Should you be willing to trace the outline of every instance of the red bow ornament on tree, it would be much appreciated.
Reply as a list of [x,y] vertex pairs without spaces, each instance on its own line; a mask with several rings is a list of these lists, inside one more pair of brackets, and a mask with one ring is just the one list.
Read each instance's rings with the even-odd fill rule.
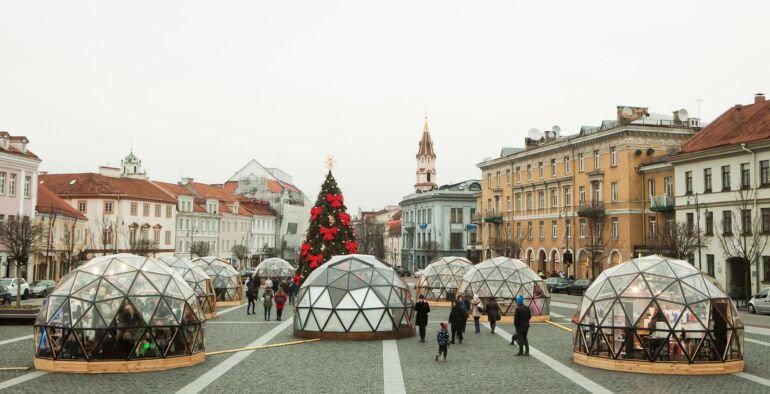
[[354,241],[348,241],[346,242],[345,243],[345,247],[348,251],[349,254],[353,254],[357,253],[357,243]]
[[311,216],[311,221],[315,221],[318,215],[320,215],[322,212],[322,208],[320,207],[314,207],[310,210]]
[[338,233],[339,230],[336,227],[328,228],[321,226],[319,231],[325,241],[329,241],[333,240]]
[[348,226],[350,222],[351,218],[352,217],[348,214],[344,212],[340,212],[338,215],[338,217],[340,221],[344,226]]
[[310,268],[314,269],[318,267],[321,262],[323,258],[322,254],[315,255],[309,254],[306,258],[306,259],[309,263]]
[[307,243],[302,243],[301,248],[301,256],[305,256],[306,255],[310,252],[311,248],[311,245]]
[[341,207],[343,203],[343,195],[341,194],[336,195],[328,194],[326,196],[326,201],[331,204],[330,205],[331,207],[336,208]]

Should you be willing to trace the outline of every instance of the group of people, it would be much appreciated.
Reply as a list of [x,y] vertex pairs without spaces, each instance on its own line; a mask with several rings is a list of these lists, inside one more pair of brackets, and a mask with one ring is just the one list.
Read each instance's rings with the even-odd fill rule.
[[269,277],[265,279],[263,293],[261,298],[259,293],[262,286],[260,277],[255,273],[253,276],[249,277],[246,283],[246,293],[248,302],[247,309],[247,315],[256,314],[255,308],[257,300],[261,300],[263,303],[265,321],[270,321],[272,312],[273,305],[275,305],[277,321],[281,321],[283,311],[287,302],[292,303],[299,287],[294,280],[285,280],[273,279]]
[[[469,316],[473,317],[475,333],[480,333],[480,319],[482,315],[486,314],[490,327],[490,332],[494,335],[497,322],[502,319],[501,310],[494,297],[485,303],[479,298],[478,294],[474,294],[471,301],[460,295],[453,301],[448,320],[449,324],[441,321],[439,330],[437,334],[438,352],[434,357],[437,362],[441,356],[445,362],[449,345],[457,343],[462,344],[467,320]],[[525,306],[523,297],[519,295],[516,299],[517,305],[514,316],[514,325],[516,330],[511,340],[511,345],[518,344],[519,348],[518,356],[529,356],[529,346],[527,336],[531,314],[529,307]],[[419,328],[420,342],[425,342],[426,328],[430,311],[430,304],[425,300],[425,296],[421,294],[415,306],[415,325]]]

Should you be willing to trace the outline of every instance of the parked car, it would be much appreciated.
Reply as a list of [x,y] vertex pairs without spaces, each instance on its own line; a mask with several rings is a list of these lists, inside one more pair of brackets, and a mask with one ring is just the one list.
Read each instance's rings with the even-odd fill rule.
[[30,291],[30,295],[34,297],[45,297],[54,289],[56,285],[56,281],[50,280],[37,280],[30,283],[29,287]]
[[244,280],[244,282],[255,273],[255,268],[247,268],[240,271],[240,276],[243,282]]
[[7,305],[11,303],[12,298],[10,293],[7,288],[7,287],[0,285],[0,304]]
[[549,292],[554,293],[562,291],[566,291],[567,287],[569,286],[569,282],[566,278],[556,277],[550,277],[545,280],[545,283]]
[[749,300],[748,305],[748,309],[750,313],[770,313],[770,288],[763,289]]
[[410,272],[407,270],[405,270],[402,266],[398,266],[393,269],[400,275],[398,276],[410,276]]
[[[6,287],[13,297],[15,297],[17,292],[17,288],[18,278],[2,278],[0,281],[0,285]],[[30,294],[29,286],[25,279],[21,278],[21,291],[22,299],[27,299]]]
[[569,285],[566,290],[567,294],[571,295],[573,294],[578,295],[582,295],[586,290],[592,283],[592,281],[588,279],[579,279]]

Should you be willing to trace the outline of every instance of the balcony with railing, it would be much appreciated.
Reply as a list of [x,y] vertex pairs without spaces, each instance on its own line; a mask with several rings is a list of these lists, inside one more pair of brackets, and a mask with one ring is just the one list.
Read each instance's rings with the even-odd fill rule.
[[494,209],[490,209],[486,211],[485,210],[484,218],[484,222],[489,223],[503,223],[503,215],[502,211]]
[[654,212],[670,212],[674,210],[675,205],[675,201],[673,196],[665,194],[667,195],[651,196],[650,201],[650,210]]
[[479,212],[476,212],[471,215],[471,223],[480,223],[483,221],[484,217],[484,215],[483,214]]
[[599,200],[591,200],[589,201],[584,201],[579,204],[578,212],[578,216],[583,217],[603,217],[605,214],[605,206],[603,201]]

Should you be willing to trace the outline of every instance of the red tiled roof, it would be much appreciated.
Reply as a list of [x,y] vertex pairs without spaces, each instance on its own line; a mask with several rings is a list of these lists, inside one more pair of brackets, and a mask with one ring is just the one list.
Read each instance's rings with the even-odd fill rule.
[[730,108],[681,146],[680,154],[685,154],[708,150],[720,147],[770,139],[770,100],[749,105],[735,106]]
[[[16,155],[27,157],[39,160],[39,157],[29,150],[23,152],[10,144],[7,150],[0,146],[0,152],[3,152]],[[0,137],[6,137],[11,141],[15,141],[19,142],[28,143],[29,141],[26,137],[22,136],[11,136],[8,132],[4,131],[0,131]]]
[[234,194],[227,192],[223,188],[196,182],[192,182],[192,187],[197,193],[200,197],[217,199],[228,203],[237,201],[239,197]]
[[180,195],[194,196],[194,193],[189,190],[186,186],[181,185],[172,183],[156,181],[152,182],[168,193],[177,198]]
[[388,230],[389,235],[397,235],[401,234],[401,221],[400,219],[398,220],[391,220],[387,222]]
[[398,220],[400,221],[402,216],[402,212],[403,211],[399,210],[392,216],[391,220]]
[[267,180],[267,186],[271,193],[280,193],[283,187],[291,192],[299,192],[299,190],[294,186],[290,184],[278,181],[272,180]]
[[81,220],[87,220],[87,217],[77,210],[73,208],[65,201],[50,190],[44,185],[40,184],[38,187],[36,211],[39,213],[51,214],[55,213],[64,216]]
[[79,173],[75,174],[48,174],[40,176],[41,183],[50,189],[55,194],[66,197],[94,197],[107,196],[172,203],[176,203],[176,199],[149,180],[141,179],[111,177],[93,173]]
[[227,181],[223,186],[223,188],[226,192],[231,193],[235,193],[238,187],[238,182],[234,181]]
[[270,207],[269,202],[265,201],[258,200],[245,198],[246,199],[241,199],[241,207],[245,207],[251,212],[255,215],[266,216],[275,216],[275,214]]

